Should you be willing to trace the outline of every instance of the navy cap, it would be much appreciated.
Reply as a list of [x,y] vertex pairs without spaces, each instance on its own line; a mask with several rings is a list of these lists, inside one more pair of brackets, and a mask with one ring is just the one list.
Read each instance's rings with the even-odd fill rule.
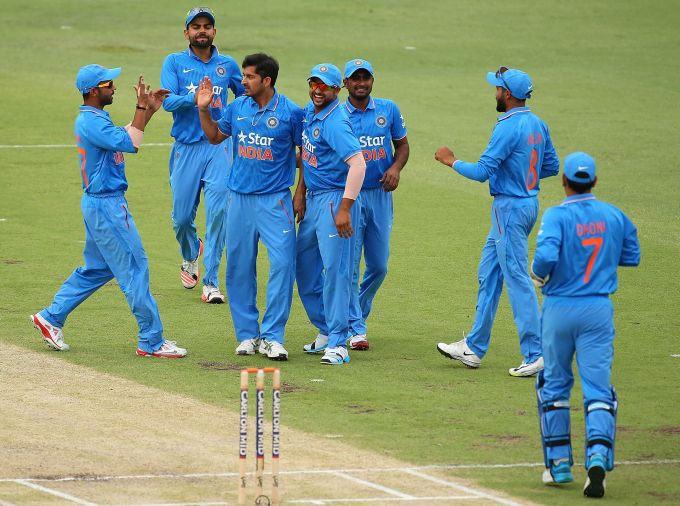
[[495,72],[488,72],[486,79],[491,85],[502,87],[510,91],[512,96],[519,100],[529,99],[533,90],[532,80],[528,74],[518,69],[513,69],[502,66]]
[[578,183],[591,183],[595,181],[596,175],[596,166],[595,161],[591,156],[584,152],[575,152],[570,154],[565,158],[564,167],[564,173],[568,180]]
[[340,88],[342,85],[342,80],[340,70],[335,65],[328,63],[322,63],[317,65],[312,69],[308,80],[315,77],[320,79],[324,83],[329,86]]
[[348,78],[358,70],[363,69],[369,72],[371,76],[374,76],[374,72],[371,63],[363,59],[357,58],[347,62],[344,69],[344,77]]
[[215,25],[215,18],[213,13],[211,9],[207,7],[195,7],[187,12],[185,23],[185,28],[188,28],[189,24],[197,17],[202,16],[206,17],[210,19],[213,25]]
[[99,83],[115,79],[121,74],[121,68],[108,69],[100,65],[95,64],[92,64],[81,67],[79,70],[76,79],[76,88],[83,94],[87,93],[98,85]]

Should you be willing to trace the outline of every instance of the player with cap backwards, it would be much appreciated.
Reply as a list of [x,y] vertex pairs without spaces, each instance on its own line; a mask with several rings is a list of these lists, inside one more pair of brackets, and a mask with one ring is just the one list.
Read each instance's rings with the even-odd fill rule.
[[[214,95],[212,82],[206,77],[200,84],[197,96],[200,120],[205,134],[211,143],[219,143],[233,135],[235,143],[235,159],[229,174],[228,184],[230,191],[227,224],[227,254],[228,258],[226,282],[238,346],[235,351],[239,355],[251,355],[258,352],[274,360],[287,360],[288,353],[284,346],[284,332],[290,311],[295,273],[295,226],[290,186],[294,184],[296,161],[295,147],[301,145],[303,110],[275,88],[280,65],[273,57],[259,53],[245,56],[242,65],[246,95],[238,98],[226,107],[220,120],[216,123],[211,117],[209,107]],[[270,268],[266,306],[261,329],[258,323],[256,263],[260,238],[267,248]]]
[[[361,213],[357,230],[352,289],[352,302],[350,308],[350,350],[369,350],[366,321],[370,313],[374,298],[387,274],[389,251],[389,241],[393,218],[393,205],[392,192],[398,187],[401,171],[409,158],[409,147],[404,119],[397,105],[392,100],[371,97],[374,80],[374,71],[370,62],[357,58],[347,62],[344,71],[344,83],[349,95],[347,101],[343,104],[347,111],[354,132],[358,137],[366,164],[366,174],[361,192]],[[359,288],[360,264],[362,249],[365,262],[365,271]]]
[[205,249],[202,300],[208,303],[224,303],[224,297],[218,287],[218,270],[225,242],[225,218],[228,191],[226,180],[232,157],[230,140],[218,145],[211,145],[203,133],[198,116],[195,94],[201,79],[208,76],[213,84],[214,95],[210,108],[213,119],[219,119],[228,99],[228,88],[237,96],[243,95],[242,77],[238,65],[232,57],[220,54],[212,43],[216,34],[214,13],[208,8],[198,7],[190,10],[186,16],[184,35],[190,46],[184,51],[170,54],[164,61],[161,74],[161,85],[172,92],[163,103],[164,109],[173,113],[173,124],[171,134],[175,140],[169,158],[170,178],[173,200],[172,217],[174,229],[183,260],[179,276],[184,287],[190,289],[195,288],[200,276],[198,259],[203,250],[203,242],[198,238],[194,221],[202,188],[205,196],[206,222]]
[[302,159],[305,185],[307,192],[305,215],[298,229],[296,273],[299,294],[310,320],[319,329],[315,340],[302,348],[308,353],[323,353],[322,364],[337,365],[349,362],[350,358],[346,345],[349,328],[349,311],[355,242],[354,238],[361,211],[359,197],[365,174],[366,166],[359,143],[353,131],[345,109],[337,98],[342,85],[341,75],[337,66],[323,62],[313,68],[308,79],[311,101],[305,110],[302,138]]
[[479,285],[475,318],[472,329],[463,340],[449,344],[439,343],[437,348],[440,353],[471,368],[478,368],[489,347],[492,327],[503,285],[505,281],[519,335],[520,349],[524,358],[520,366],[508,370],[511,376],[532,376],[543,368],[537,296],[528,273],[528,237],[537,219],[538,205],[539,179],[558,174],[559,161],[546,124],[526,107],[525,101],[531,97],[533,86],[529,75],[520,70],[500,67],[498,71],[487,73],[487,81],[496,88],[496,111],[503,113],[498,119],[487,147],[477,163],[469,163],[458,159],[449,147],[440,147],[434,157],[464,177],[481,182],[489,181],[489,189],[493,199],[491,214],[491,228],[483,248],[478,270]]
[[611,369],[614,352],[613,306],[608,296],[617,290],[617,266],[639,266],[640,250],[636,228],[629,218],[616,207],[598,200],[591,192],[597,181],[595,161],[586,153],[576,152],[566,156],[562,181],[566,195],[562,204],[549,209],[543,214],[531,275],[544,294],[542,313],[542,340],[545,369],[538,375],[536,384],[540,424],[546,469],[543,474],[544,483],[559,484],[573,481],[571,470],[573,463],[570,435],[570,393],[574,380],[572,362],[574,354],[582,384],[586,438],[586,454],[585,465],[588,477],[583,492],[587,497],[602,497],[605,492],[605,474],[614,468],[614,449],[617,407],[617,395],[611,383]]
[[85,227],[84,266],[76,269],[60,288],[50,306],[31,316],[34,326],[40,331],[45,342],[55,350],[65,351],[70,348],[64,341],[62,329],[69,314],[98,289],[115,277],[138,323],[139,329],[137,355],[151,357],[180,358],[186,355],[186,350],[163,338],[163,328],[156,303],[150,292],[148,260],[124,194],[128,187],[125,171],[124,153],[136,153],[142,144],[144,129],[169,92],[162,89],[151,92],[141,76],[137,85],[137,104],[132,122],[125,127],[115,127],[104,107],[112,103],[116,88],[113,81],[121,74],[121,68],[107,69],[99,65],[87,65],[78,70],[76,86],[83,96],[83,103],[75,122],[75,133],[83,191],[81,206]]

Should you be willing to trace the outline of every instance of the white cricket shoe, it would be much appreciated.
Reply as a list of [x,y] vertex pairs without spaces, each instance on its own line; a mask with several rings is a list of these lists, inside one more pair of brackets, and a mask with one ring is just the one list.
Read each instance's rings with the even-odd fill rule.
[[173,359],[186,357],[187,353],[187,350],[178,346],[175,341],[164,340],[162,346],[157,350],[150,353],[139,348],[135,351],[137,355],[146,357],[169,358]]
[[321,359],[321,363],[325,365],[342,365],[350,361],[350,357],[347,348],[343,346],[338,346],[340,347],[326,348],[324,355]]
[[358,334],[351,337],[349,341],[349,346],[351,350],[355,350],[362,351],[369,349],[369,343],[367,339],[366,334]]
[[67,351],[70,349],[69,345],[64,342],[62,329],[60,327],[56,327],[52,325],[37,313],[30,316],[31,321],[36,329],[39,330],[45,343],[50,347],[58,351]]
[[509,375],[516,377],[525,377],[534,376],[544,368],[544,361],[543,357],[539,357],[536,361],[528,364],[524,360],[518,367],[509,369]]
[[314,354],[319,353],[323,351],[327,348],[328,342],[328,336],[318,333],[314,341],[310,343],[303,346],[303,351],[307,353]]
[[200,274],[199,265],[198,261],[202,254],[204,249],[203,242],[199,237],[199,249],[198,256],[193,261],[183,260],[180,271],[180,278],[183,286],[188,289],[192,289],[197,285]]
[[263,355],[272,360],[280,361],[284,361],[288,360],[288,353],[281,343],[274,341],[269,340],[261,339],[259,345],[258,352]]
[[217,287],[210,285],[204,285],[202,294],[201,299],[204,302],[211,304],[221,304],[225,302],[225,298],[224,296]]
[[251,339],[247,339],[240,342],[235,351],[237,355],[253,355],[258,352],[258,348],[260,343],[260,338],[253,338]]
[[448,344],[444,343],[438,343],[437,348],[439,353],[451,359],[459,361],[469,368],[480,368],[481,360],[468,346],[465,339],[460,340],[460,341]]

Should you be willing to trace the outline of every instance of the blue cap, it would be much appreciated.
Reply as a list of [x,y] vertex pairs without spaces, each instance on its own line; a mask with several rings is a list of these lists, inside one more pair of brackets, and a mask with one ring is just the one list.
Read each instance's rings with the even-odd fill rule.
[[575,152],[570,154],[565,158],[564,167],[564,173],[568,180],[578,183],[591,183],[595,181],[596,175],[596,166],[595,161],[591,156],[584,152]]
[[533,85],[530,76],[526,73],[520,70],[507,68],[502,65],[497,72],[488,72],[486,79],[492,85],[502,87],[510,91],[512,96],[519,100],[529,99],[533,90]]
[[100,65],[95,64],[91,64],[81,67],[79,70],[76,79],[76,87],[82,94],[86,94],[100,83],[106,81],[112,80],[118,77],[121,72],[121,68],[108,69]]
[[374,72],[371,63],[363,59],[358,58],[349,61],[346,63],[344,71],[344,77],[349,78],[355,72],[360,69],[364,69],[369,72],[371,76],[374,76]]
[[188,28],[189,24],[197,17],[202,16],[206,17],[210,19],[213,25],[215,24],[215,18],[213,13],[211,9],[207,7],[195,7],[187,12],[185,23],[185,28]]
[[319,79],[329,86],[340,88],[342,85],[342,80],[340,70],[335,65],[328,63],[322,63],[317,65],[312,69],[308,80],[315,77]]

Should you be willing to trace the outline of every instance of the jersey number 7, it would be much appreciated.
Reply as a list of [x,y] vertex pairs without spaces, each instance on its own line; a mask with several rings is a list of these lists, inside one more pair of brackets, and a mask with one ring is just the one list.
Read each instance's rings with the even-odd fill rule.
[[582,246],[586,247],[589,246],[593,246],[594,248],[590,255],[583,280],[583,284],[587,284],[590,280],[592,270],[603,243],[603,237],[594,237],[590,238],[586,238],[581,241]]

